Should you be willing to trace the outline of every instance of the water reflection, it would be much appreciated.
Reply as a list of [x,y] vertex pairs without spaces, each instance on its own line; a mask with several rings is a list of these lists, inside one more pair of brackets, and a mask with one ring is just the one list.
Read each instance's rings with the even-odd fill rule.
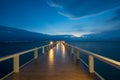
[[50,49],[49,56],[49,63],[51,66],[54,62],[54,50],[52,49]]

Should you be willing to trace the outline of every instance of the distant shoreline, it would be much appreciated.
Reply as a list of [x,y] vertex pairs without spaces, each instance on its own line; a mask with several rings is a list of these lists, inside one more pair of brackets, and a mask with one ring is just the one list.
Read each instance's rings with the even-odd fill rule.
[[69,42],[120,42],[120,41],[66,41]]
[[1,43],[28,43],[41,42],[50,42],[48,41],[3,41],[5,42],[0,42]]

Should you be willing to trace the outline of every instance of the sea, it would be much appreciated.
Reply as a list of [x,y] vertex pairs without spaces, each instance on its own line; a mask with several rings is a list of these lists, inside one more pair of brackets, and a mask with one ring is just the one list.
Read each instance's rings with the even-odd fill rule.
[[[106,42],[108,41],[104,42],[105,41],[99,42],[95,42],[91,41],[93,42],[66,42],[74,46],[76,46],[83,49],[90,51],[96,54],[98,54],[105,57],[115,60],[120,62],[120,42]],[[2,57],[17,53],[23,51],[35,48],[36,47],[42,46],[47,44],[50,43],[45,41],[43,42],[16,42],[0,43],[0,57]],[[95,71],[100,75],[106,80],[120,80],[120,70],[111,66],[111,65],[105,63],[97,59],[95,59]],[[6,60],[2,62],[0,62],[0,78],[1,78],[7,74],[13,71],[12,66],[13,68],[13,59],[8,59],[10,60]],[[33,52],[30,52],[30,53],[22,55],[21,57],[20,55],[20,66],[24,64],[28,61],[33,58]],[[83,59],[88,65],[88,55],[84,54],[85,53],[80,53],[80,58]],[[41,50],[39,50],[40,53],[38,54],[41,54]]]

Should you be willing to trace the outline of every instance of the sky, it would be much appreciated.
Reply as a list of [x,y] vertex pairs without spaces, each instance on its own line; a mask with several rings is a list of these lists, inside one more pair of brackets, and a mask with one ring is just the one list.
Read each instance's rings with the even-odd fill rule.
[[16,28],[23,29],[34,32],[43,33],[53,35],[63,35],[67,34],[68,35],[81,36],[86,34],[90,34],[104,32],[115,30],[120,30],[120,0],[0,0],[0,25],[5,26],[13,27]]

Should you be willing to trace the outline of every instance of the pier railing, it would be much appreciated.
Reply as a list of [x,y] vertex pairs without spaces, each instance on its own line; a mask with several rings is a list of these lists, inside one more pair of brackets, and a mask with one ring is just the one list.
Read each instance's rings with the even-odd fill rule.
[[[46,53],[45,52],[45,48],[47,52],[48,51],[52,48],[57,44],[57,42],[55,43],[51,42],[53,43],[50,43],[50,44],[39,47],[37,47],[33,49],[27,50],[22,52],[16,53],[12,55],[7,56],[0,58],[0,62],[13,58],[13,72],[12,72],[8,74],[4,77],[1,79],[3,79],[13,73],[15,73],[19,72],[20,66],[21,68],[19,61],[20,63],[20,61],[19,57],[24,54],[26,54],[33,51],[34,53],[33,52],[34,56],[34,59],[37,59],[38,57],[38,50],[41,49],[42,49],[42,54]],[[26,62],[25,64],[29,62],[31,61]],[[26,56],[26,58],[27,58],[27,57]],[[23,65],[22,64],[22,66],[23,66]]]
[[[88,60],[89,62],[87,66],[89,67],[89,71],[90,73],[94,73],[95,72],[94,69],[94,58],[95,58],[110,65],[116,68],[120,69],[120,62],[114,60],[109,58],[105,57],[102,56],[89,51],[76,47],[71,45],[64,42],[62,42],[66,47],[66,49],[67,47],[69,51],[74,55],[75,55],[77,60],[80,60],[80,54],[81,52],[88,55]],[[74,52],[76,49],[76,55]],[[83,61],[83,60],[82,59],[82,61]]]
[[[89,63],[88,65],[90,74],[91,73],[95,73],[94,68],[94,58],[95,58],[102,61],[103,62],[104,62],[116,68],[120,69],[120,62],[110,59],[106,57],[104,57],[102,56],[89,51],[76,47],[66,43],[63,41],[62,40],[62,44],[64,44],[67,49],[72,53],[72,55],[76,56],[76,59],[79,60],[80,60],[80,53],[83,53],[88,55],[88,59]],[[51,43],[47,45],[39,47],[36,47],[36,48],[21,52],[15,54],[0,58],[0,62],[13,58],[13,72],[12,73],[16,73],[20,71],[18,70],[22,67],[20,67],[20,62],[19,64],[20,60],[19,57],[24,54],[26,54],[33,51],[34,53],[33,52],[34,56],[34,59],[37,59],[38,57],[38,50],[41,49],[42,49],[42,54],[44,54],[46,49],[46,51],[48,51],[55,46],[58,42],[54,43]],[[9,76],[11,74],[10,72],[10,74],[6,75]],[[27,64],[29,62],[28,60]],[[2,78],[3,79],[6,77]],[[76,54],[75,52],[76,50]]]

